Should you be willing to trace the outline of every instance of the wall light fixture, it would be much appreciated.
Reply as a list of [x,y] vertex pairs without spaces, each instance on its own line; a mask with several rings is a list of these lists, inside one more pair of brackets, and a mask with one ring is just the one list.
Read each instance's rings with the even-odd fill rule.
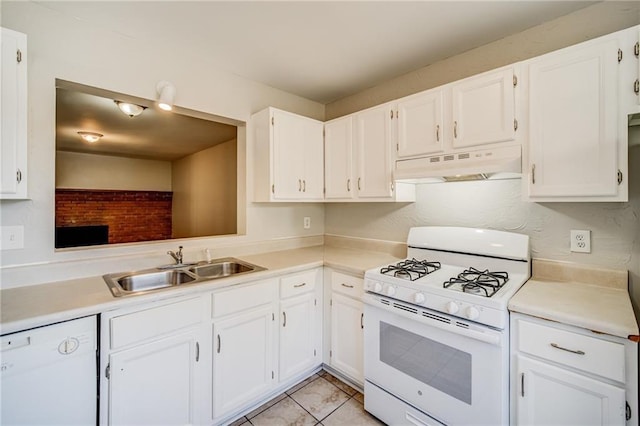
[[157,85],[156,89],[158,94],[158,106],[162,109],[166,111],[171,111],[173,107],[174,100],[176,89],[174,85],[167,81],[160,81]]

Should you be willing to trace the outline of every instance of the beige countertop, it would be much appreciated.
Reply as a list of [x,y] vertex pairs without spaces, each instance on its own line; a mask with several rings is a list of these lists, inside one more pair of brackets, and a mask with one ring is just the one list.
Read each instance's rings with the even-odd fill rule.
[[363,275],[365,270],[397,261],[399,257],[382,252],[327,246],[315,246],[309,247],[235,257],[268,269],[242,276],[224,278],[181,287],[154,291],[144,294],[116,298],[112,294],[101,276],[97,276],[45,284],[8,289],[0,291],[0,334],[5,334],[79,317],[90,315],[162,299],[210,291],[244,283],[265,279],[285,273],[292,273],[315,267],[327,266],[357,275]]
[[517,312],[590,330],[598,333],[602,333],[638,341],[638,326],[628,292],[628,272],[598,268],[552,261],[534,259],[532,277],[511,299],[508,306],[510,311]]

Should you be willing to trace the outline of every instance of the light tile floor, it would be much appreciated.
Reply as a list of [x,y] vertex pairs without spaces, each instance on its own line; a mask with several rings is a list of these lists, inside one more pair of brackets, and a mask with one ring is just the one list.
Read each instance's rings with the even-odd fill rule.
[[342,426],[369,425],[376,426],[384,424],[363,410],[364,395],[323,370],[319,373],[312,376],[261,406],[247,415],[234,422],[231,426],[280,426],[299,425]]

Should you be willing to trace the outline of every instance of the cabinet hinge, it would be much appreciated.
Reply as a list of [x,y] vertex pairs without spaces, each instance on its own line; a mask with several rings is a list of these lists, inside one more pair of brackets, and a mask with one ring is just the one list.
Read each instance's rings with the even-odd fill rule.
[[623,51],[620,49],[618,49],[618,54],[617,59],[618,57],[618,62],[619,64],[622,60],[623,56]]
[[517,131],[518,127],[518,123],[517,119],[514,119],[514,131]]
[[275,122],[274,117],[271,117],[271,122],[272,126],[273,126]]
[[636,42],[634,46],[634,54],[636,57],[640,57],[640,42]]
[[634,92],[637,96],[640,92],[640,79],[636,79],[634,83]]
[[20,49],[17,49],[16,53],[16,57],[17,63],[21,63],[22,61],[22,53]]
[[332,306],[332,299],[330,299],[330,306]]
[[315,348],[313,352],[314,358],[317,354],[316,349]]
[[617,176],[617,181],[619,186],[622,183],[623,179],[623,174],[620,169],[619,171],[618,169]]
[[395,186],[393,181],[392,181],[390,187],[391,187],[391,191],[392,193],[395,189]]
[[276,314],[272,313],[272,321],[275,321],[275,315]]
[[331,349],[329,353],[330,357],[332,357],[332,351]]
[[531,169],[531,183],[534,184],[536,183],[535,178],[535,164],[532,164]]
[[105,370],[105,377],[108,379],[110,379],[110,364],[107,364],[107,366]]
[[396,146],[396,151],[399,152],[399,143],[397,143]]
[[273,373],[271,375],[273,380],[275,376],[274,374],[274,371],[270,372]]
[[314,306],[317,306],[317,299],[314,299]]
[[518,82],[518,79],[516,75],[513,75],[513,87],[516,87]]
[[275,186],[273,183],[271,189],[272,193],[275,193]]
[[323,127],[323,139],[325,136],[325,130]]
[[393,119],[394,114],[392,109],[391,111],[390,109],[390,118]]

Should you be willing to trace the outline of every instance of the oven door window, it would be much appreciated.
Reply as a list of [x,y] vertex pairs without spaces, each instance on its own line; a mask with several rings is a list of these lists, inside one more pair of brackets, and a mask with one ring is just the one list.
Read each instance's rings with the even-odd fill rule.
[[470,405],[472,404],[472,355],[466,352],[384,322],[380,322],[380,361],[433,388]]

